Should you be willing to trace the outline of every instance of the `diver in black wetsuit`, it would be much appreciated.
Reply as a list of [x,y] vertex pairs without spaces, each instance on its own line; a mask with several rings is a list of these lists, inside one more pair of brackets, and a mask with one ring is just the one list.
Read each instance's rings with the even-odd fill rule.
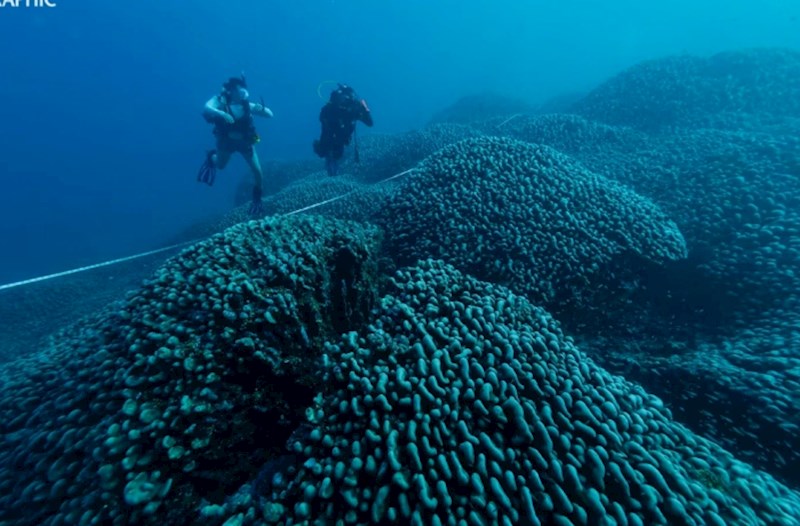
[[326,168],[329,176],[337,176],[339,162],[343,156],[345,146],[349,144],[355,130],[356,121],[361,121],[369,127],[373,126],[373,119],[365,100],[358,98],[353,88],[339,83],[338,89],[332,92],[328,103],[324,105],[320,112],[321,132],[320,139],[313,142],[314,153],[326,160]]

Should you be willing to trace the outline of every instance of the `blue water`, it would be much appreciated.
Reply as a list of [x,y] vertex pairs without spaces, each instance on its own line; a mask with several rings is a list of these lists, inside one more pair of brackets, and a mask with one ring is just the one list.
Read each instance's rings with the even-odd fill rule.
[[235,158],[212,189],[195,183],[194,177],[205,150],[213,145],[209,127],[200,116],[201,107],[227,77],[245,71],[254,96],[263,96],[276,118],[258,123],[264,139],[258,149],[263,160],[307,158],[312,156],[310,145],[318,130],[318,83],[333,79],[351,84],[370,102],[376,121],[374,133],[396,132],[421,127],[434,113],[463,96],[491,90],[537,104],[557,95],[586,91],[613,74],[641,60],[683,52],[699,54],[757,46],[800,47],[800,5],[792,0],[676,1],[655,5],[638,1],[430,1],[306,0],[213,2],[58,0],[55,8],[0,6],[0,284],[160,246],[185,227],[231,208],[235,186],[247,175],[242,159]]

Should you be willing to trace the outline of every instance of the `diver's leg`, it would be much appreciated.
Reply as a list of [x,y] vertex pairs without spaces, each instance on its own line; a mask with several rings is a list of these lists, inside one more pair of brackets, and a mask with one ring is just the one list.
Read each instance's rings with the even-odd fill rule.
[[325,144],[322,137],[318,140],[314,140],[312,144],[313,152],[319,157],[324,158],[326,155],[326,149]]
[[254,147],[250,147],[250,148],[242,152],[244,157],[252,172],[254,177],[253,198],[253,203],[251,207],[251,214],[261,214],[261,207],[263,174],[258,155]]
[[344,144],[338,144],[333,147],[330,155],[333,175],[339,175],[339,168],[341,160],[344,154]]
[[332,160],[333,152],[332,144],[330,136],[323,133],[320,138],[313,143],[314,152],[325,161],[325,168],[329,176],[334,176],[335,174],[333,159]]
[[260,187],[262,186],[263,174],[258,155],[254,148],[251,147],[250,149],[245,151],[243,155],[254,176],[254,182],[255,186]]
[[336,164],[331,154],[328,154],[325,158],[325,165],[328,176],[332,177],[336,175]]
[[216,167],[221,170],[225,168],[229,161],[232,153],[231,151],[218,147],[216,153],[211,157]]

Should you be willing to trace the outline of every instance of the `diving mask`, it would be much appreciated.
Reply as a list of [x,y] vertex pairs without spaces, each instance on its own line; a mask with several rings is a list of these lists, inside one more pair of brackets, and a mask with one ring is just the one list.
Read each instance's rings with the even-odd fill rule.
[[249,93],[247,89],[243,87],[237,87],[233,92],[233,94],[236,100],[241,101],[247,101],[249,98]]

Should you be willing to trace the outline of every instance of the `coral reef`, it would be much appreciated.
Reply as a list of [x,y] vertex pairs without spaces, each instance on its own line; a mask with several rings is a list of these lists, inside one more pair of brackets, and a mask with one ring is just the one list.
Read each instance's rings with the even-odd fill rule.
[[[592,119],[615,125],[624,125],[652,131],[678,126],[722,124],[727,128],[726,119],[714,115],[749,114],[800,117],[800,52],[784,49],[755,49],[746,51],[725,52],[706,58],[691,56],[678,56],[652,60],[635,65],[596,88],[570,110]],[[739,124],[747,120],[737,119]]]
[[455,103],[432,116],[431,123],[445,123],[468,124],[500,117],[505,117],[519,113],[529,113],[534,109],[531,105],[521,100],[494,93],[481,93],[460,98]]
[[[794,525],[800,523],[800,398],[800,102],[800,54],[791,50],[752,50],[709,57],[672,57],[637,65],[597,88],[561,114],[536,114],[524,103],[489,95],[463,98],[418,132],[359,137],[360,162],[345,161],[341,178],[323,175],[318,160],[270,164],[276,193],[264,198],[266,220],[249,217],[244,206],[184,233],[179,241],[211,236],[158,267],[158,258],[3,292],[0,369],[0,525],[173,525],[410,524],[687,524]],[[409,175],[378,185],[374,183],[411,168]]]
[[364,324],[375,300],[377,264],[374,257],[378,231],[352,223],[311,218],[271,219],[240,225],[197,245],[168,262],[114,314],[97,320],[96,325],[44,352],[13,362],[1,371],[0,400],[0,523],[48,525],[106,524],[185,524],[189,504],[204,500],[221,502],[230,490],[254,474],[260,464],[280,453],[319,389],[320,356],[314,354],[330,339]]
[[656,264],[686,257],[684,241],[676,225],[652,203],[613,181],[590,172],[567,157],[547,147],[501,138],[480,138],[463,141],[445,148],[428,158],[401,189],[392,195],[379,220],[388,232],[387,245],[402,264],[426,257],[444,258],[458,268],[486,281],[505,284],[535,301],[548,305],[567,302],[579,297],[593,280],[603,278],[604,266],[616,257],[633,257]]
[[390,291],[382,298],[379,316],[366,333],[350,333],[328,348],[335,388],[318,409],[319,414],[305,437],[292,441],[290,447],[302,460],[302,467],[275,488],[272,495],[239,503],[241,516],[257,522],[288,524],[510,524],[791,524],[800,519],[798,496],[675,422],[659,400],[634,385],[599,368],[565,336],[550,315],[507,290],[469,278],[442,262],[428,261],[396,273]]

